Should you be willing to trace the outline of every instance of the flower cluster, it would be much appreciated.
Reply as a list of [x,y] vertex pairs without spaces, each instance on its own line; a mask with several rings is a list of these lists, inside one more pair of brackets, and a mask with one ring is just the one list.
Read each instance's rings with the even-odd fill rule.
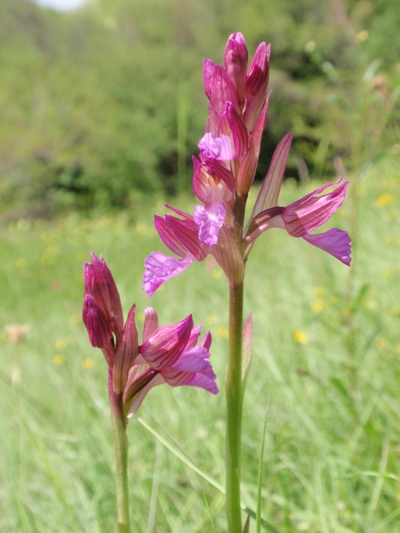
[[216,377],[208,360],[210,356],[211,335],[209,331],[198,344],[201,326],[194,327],[191,314],[178,324],[159,326],[156,312],[151,306],[145,309],[142,345],[139,342],[135,319],[136,306],[132,305],[125,323],[123,315],[120,298],[114,279],[102,256],[98,257],[91,253],[92,263],[84,263],[84,298],[82,315],[92,346],[100,348],[104,354],[111,376],[114,393],[122,402],[125,416],[132,416],[138,409],[148,391],[155,386],[166,383],[174,387],[184,385],[199,387],[217,394]]
[[[244,37],[240,32],[229,36],[224,55],[224,66],[217,65],[212,60],[205,60],[203,66],[204,91],[209,101],[209,110],[204,135],[198,145],[200,153],[198,158],[194,157],[193,190],[199,202],[192,215],[167,206],[173,212],[163,217],[155,216],[155,226],[163,242],[178,258],[155,252],[146,258],[143,288],[149,297],[166,281],[185,270],[194,261],[201,261],[209,254],[213,255],[224,271],[231,285],[240,285],[244,274],[244,263],[257,237],[270,228],[282,228],[294,237],[299,237],[329,253],[347,265],[351,264],[351,240],[346,232],[336,229],[317,234],[311,233],[327,221],[340,206],[345,197],[347,185],[340,180],[319,188],[312,193],[285,207],[277,205],[292,138],[288,133],[281,141],[275,151],[246,228],[243,223],[247,196],[254,179],[260,153],[261,138],[267,119],[270,46],[260,43],[248,68],[248,53]],[[334,188],[331,192],[323,193],[329,186]]]

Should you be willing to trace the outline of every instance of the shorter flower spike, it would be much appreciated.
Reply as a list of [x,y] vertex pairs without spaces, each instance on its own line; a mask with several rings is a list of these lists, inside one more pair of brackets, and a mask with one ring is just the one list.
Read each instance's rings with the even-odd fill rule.
[[[200,387],[213,393],[218,393],[216,377],[208,360],[210,356],[211,334],[207,333],[198,345],[201,326],[194,327],[191,314],[176,324],[159,326],[157,312],[151,307],[146,307],[142,342],[139,346],[138,335],[135,321],[136,305],[131,306],[125,325],[115,331],[112,311],[112,302],[119,301],[119,295],[111,274],[103,258],[98,259],[92,254],[93,264],[84,263],[85,279],[85,291],[82,314],[83,321],[87,329],[92,346],[101,348],[109,367],[109,390],[112,390],[112,395],[123,409],[125,416],[131,416],[138,408],[149,390],[154,386],[165,383],[175,387],[183,385]],[[164,227],[166,239],[176,251],[182,249],[168,225]],[[166,262],[162,259],[160,268],[165,268]],[[188,214],[181,222],[192,218]],[[149,291],[154,290],[149,280]],[[168,257],[169,261],[179,261]],[[118,316],[122,316],[122,308]],[[155,258],[151,256],[150,261]]]

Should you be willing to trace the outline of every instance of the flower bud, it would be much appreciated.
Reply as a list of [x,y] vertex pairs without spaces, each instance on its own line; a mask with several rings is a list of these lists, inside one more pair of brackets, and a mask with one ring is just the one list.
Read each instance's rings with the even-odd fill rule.
[[112,337],[112,331],[110,323],[102,311],[97,305],[94,299],[91,295],[86,295],[84,298],[82,314],[82,318],[88,332],[90,342],[94,347],[103,348],[110,344]]
[[123,321],[123,316],[120,298],[114,279],[105,261],[101,255],[99,259],[92,251],[91,255],[92,263],[84,263],[84,276],[85,294],[90,294],[98,306],[104,314],[110,321],[113,332],[117,335],[121,332],[124,326]]
[[239,32],[238,32],[229,36],[224,55],[224,60],[225,68],[237,91],[239,104],[240,108],[242,108],[245,100],[245,87],[248,57],[248,53],[244,36]]

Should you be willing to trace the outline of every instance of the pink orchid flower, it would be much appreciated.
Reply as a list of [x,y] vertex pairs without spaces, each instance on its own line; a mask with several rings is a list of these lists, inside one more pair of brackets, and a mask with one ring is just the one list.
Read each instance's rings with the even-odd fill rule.
[[285,207],[281,207],[277,205],[292,138],[291,134],[287,134],[275,150],[268,172],[262,185],[245,232],[244,240],[249,244],[244,254],[247,256],[255,240],[260,234],[273,227],[284,229],[293,237],[301,237],[311,244],[329,253],[347,265],[351,263],[351,240],[347,233],[336,228],[320,234],[311,234],[311,232],[318,228],[331,218],[341,205],[345,197],[348,182],[341,183],[338,187],[328,194],[320,194],[325,190],[340,183],[341,178],[335,182],[320,187],[311,193]]
[[123,325],[123,317],[119,294],[111,273],[101,255],[99,259],[92,253],[92,263],[84,263],[84,274],[85,292],[82,315],[92,345],[101,348],[107,362],[115,395],[122,400],[125,414],[131,416],[139,407],[148,391],[156,385],[166,383],[174,387],[183,385],[199,387],[215,394],[219,391],[216,384],[216,377],[208,360],[210,356],[211,336],[208,332],[198,346],[201,326],[194,327],[191,314],[178,324],[159,326],[156,311],[150,307],[146,308],[143,332],[143,342],[139,346],[138,335],[135,321],[136,305],[131,307],[125,324],[115,330],[115,315]]
[[174,387],[186,385],[202,388],[214,394],[218,392],[216,377],[208,360],[210,356],[211,334],[208,332],[198,346],[197,342],[200,334],[200,327],[193,327],[193,321],[191,315],[177,324],[158,327],[157,315],[154,309],[150,307],[145,309],[145,320],[143,338],[143,343],[139,348],[139,355],[130,369],[126,387],[124,392],[123,399],[125,411],[128,417],[132,416],[140,406],[147,393],[154,387],[161,384],[168,384]]

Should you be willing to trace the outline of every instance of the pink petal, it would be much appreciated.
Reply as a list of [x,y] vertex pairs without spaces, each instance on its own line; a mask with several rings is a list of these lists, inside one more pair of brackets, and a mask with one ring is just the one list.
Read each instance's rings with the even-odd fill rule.
[[199,346],[185,352],[181,356],[177,362],[171,367],[161,370],[161,374],[167,383],[175,387],[185,385],[200,387],[217,394],[218,390],[215,382],[216,376],[208,360],[210,356],[209,352],[204,348]]
[[241,160],[247,151],[249,144],[249,135],[247,129],[235,108],[231,102],[226,102],[219,124],[219,132],[225,136],[229,136],[232,140],[234,148],[233,156],[230,158],[236,160]]
[[150,307],[145,307],[145,316],[143,330],[143,341],[147,340],[148,338],[159,326],[157,313],[154,308]]
[[345,231],[335,228],[323,233],[310,235],[310,234],[303,236],[303,239],[315,246],[332,255],[348,266],[350,266],[351,260],[351,240],[349,236]]
[[207,206],[196,205],[193,218],[199,229],[198,234],[199,241],[205,243],[209,246],[212,246],[218,243],[218,234],[220,229],[224,224],[226,209],[224,204],[220,203],[216,204],[211,204]]
[[215,138],[211,132],[207,132],[198,143],[199,150],[200,149],[202,158],[229,161],[234,158],[234,154],[232,145],[229,136],[223,134],[220,136]]
[[83,266],[84,270],[84,274],[85,294],[91,294],[96,302],[97,305],[110,320],[114,333],[117,334],[121,332],[124,326],[122,308],[119,293],[112,275],[102,255],[98,258],[92,251],[91,254],[92,263],[85,262]]
[[174,253],[182,258],[186,255],[187,251],[185,247],[167,223],[166,219],[155,214],[154,219],[154,224],[157,231],[164,244]]
[[146,293],[149,299],[161,285],[170,279],[184,271],[190,266],[194,259],[195,258],[189,256],[184,259],[179,260],[173,257],[170,257],[158,252],[153,252],[145,259],[145,271],[143,277],[143,289]]
[[270,45],[267,46],[263,41],[258,47],[256,51],[252,62],[246,77],[245,94],[246,92],[246,106],[244,114],[244,121],[250,133],[252,132],[254,125],[261,110],[265,102],[267,89],[269,78]]
[[192,316],[190,314],[187,318],[176,324],[170,325],[164,325],[157,328],[154,332],[140,347],[140,352],[146,361],[153,369],[158,370],[173,365],[185,349],[190,337],[193,326]]
[[114,391],[117,395],[123,393],[127,382],[129,371],[133,364],[139,352],[138,347],[138,335],[135,322],[135,313],[136,307],[134,304],[129,312],[124,329],[119,339],[114,361],[113,370],[113,385]]
[[278,205],[278,200],[280,191],[282,184],[287,161],[289,154],[292,138],[292,134],[288,133],[280,142],[276,148],[272,157],[267,174],[263,182],[254,206],[250,219],[250,221],[263,211]]
[[238,98],[236,90],[225,69],[212,61],[207,59],[203,61],[203,72],[204,90],[210,102],[210,107],[206,127],[206,132],[211,132],[216,136],[217,134],[218,122],[226,102],[231,101],[237,110],[239,110]]
[[193,256],[197,261],[201,261],[207,256],[207,247],[199,241],[198,234],[198,229],[193,217],[189,218],[179,219],[170,215],[166,215],[165,218],[168,226],[172,231],[178,240],[180,241],[187,251],[186,256]]
[[282,212],[282,218],[289,234],[295,237],[302,237],[321,226],[335,213],[342,203],[345,197],[348,182],[345,182],[332,192],[328,194],[316,196],[321,192],[327,188],[332,186],[339,182],[335,182],[321,187],[303,198],[285,207]]
[[82,318],[88,332],[90,342],[93,347],[104,348],[111,343],[112,335],[112,330],[110,322],[101,309],[100,309],[91,295],[88,294],[84,297],[82,314]]
[[240,105],[243,105],[245,97],[245,86],[248,58],[248,53],[244,36],[239,31],[229,36],[224,55],[224,62],[226,71],[236,88]]
[[145,364],[143,365],[134,365],[131,370],[128,379],[128,383],[123,395],[124,412],[128,411],[127,417],[129,418],[136,413],[148,392],[155,386],[165,383],[165,381],[159,373],[149,367],[149,366]]

